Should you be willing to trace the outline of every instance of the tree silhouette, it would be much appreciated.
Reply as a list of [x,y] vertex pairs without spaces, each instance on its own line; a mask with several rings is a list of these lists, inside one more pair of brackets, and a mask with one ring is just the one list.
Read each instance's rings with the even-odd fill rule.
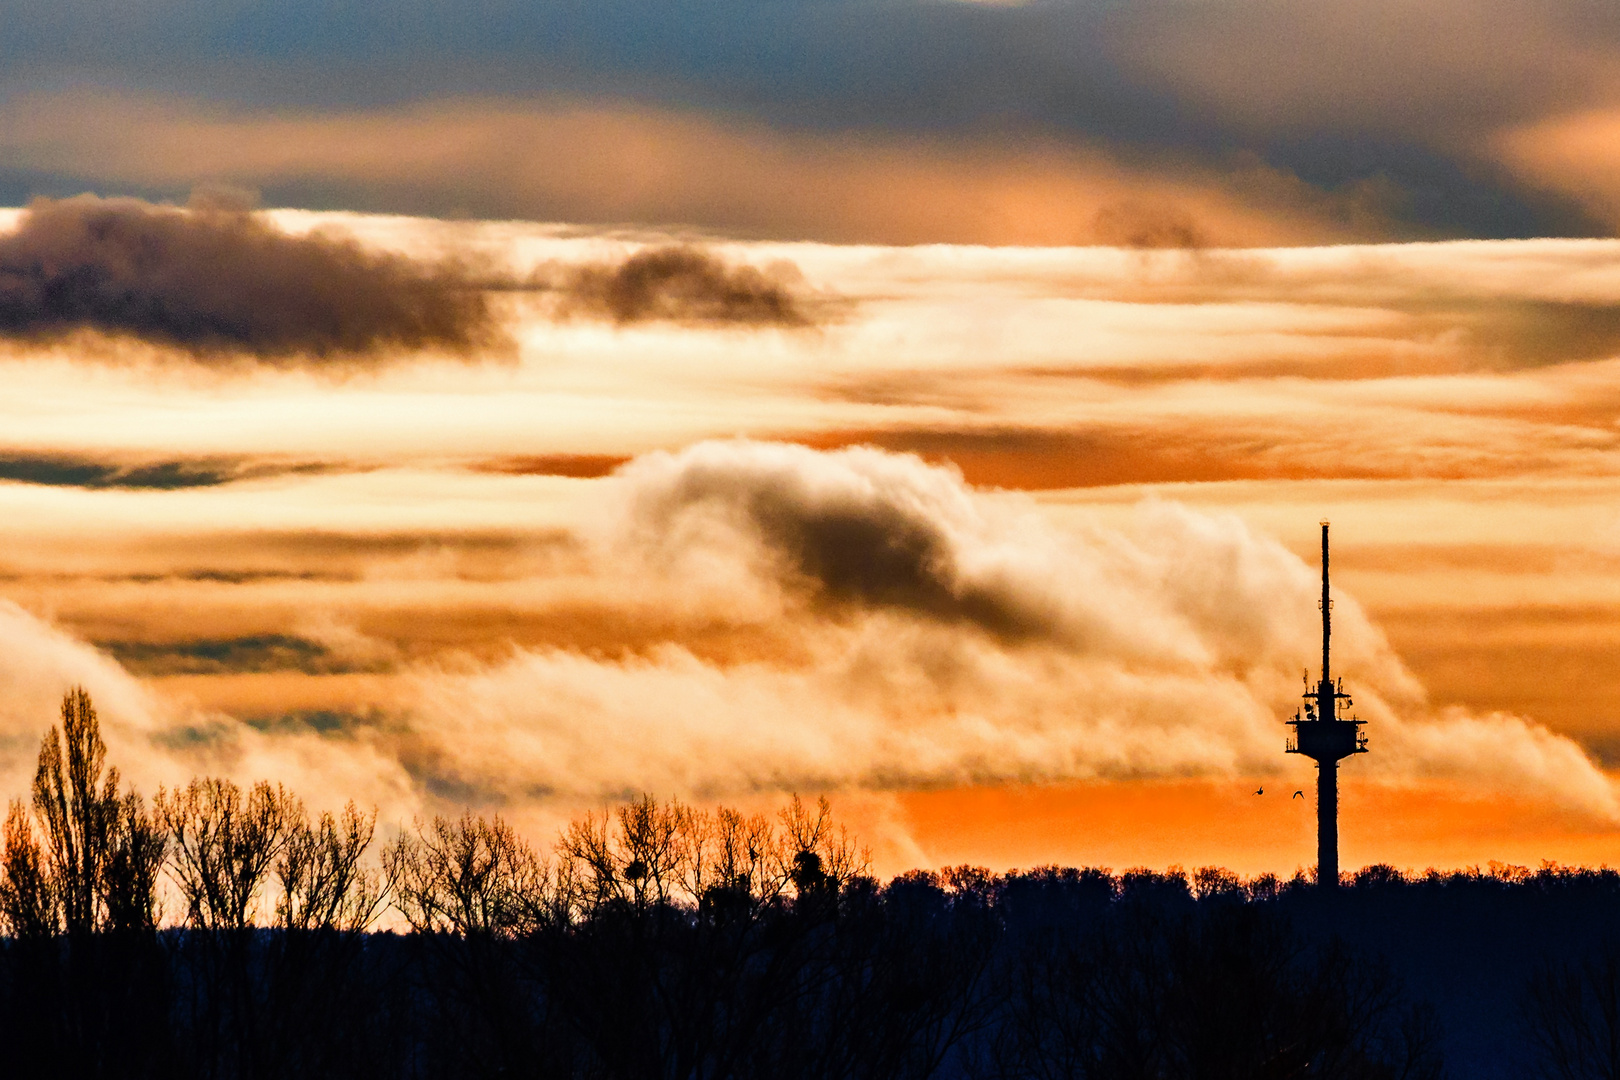
[[195,929],[213,932],[240,932],[249,926],[260,894],[276,860],[289,843],[303,813],[302,804],[282,787],[261,781],[244,794],[239,786],[228,780],[211,778],[192,781],[186,788],[170,792],[160,789],[155,799],[156,814],[172,839],[175,856],[168,869],[186,904],[186,922]]
[[6,819],[0,863],[0,915],[13,938],[10,1006],[21,1019],[11,1058],[20,1075],[43,1073],[95,1076],[138,1076],[154,1070],[169,1050],[167,1017],[168,977],[157,939],[157,878],[166,853],[166,837],[134,791],[120,794],[118,770],[106,767],[106,748],[89,694],[80,686],[64,694],[59,727],[51,727],[41,742],[32,794],[33,821],[20,801],[13,801]]
[[375,920],[392,892],[393,881],[387,874],[370,869],[362,862],[375,834],[376,813],[362,814],[351,800],[338,818],[323,812],[314,827],[303,817],[295,816],[275,867],[280,894],[276,907],[276,924],[287,930],[311,931],[364,932]]
[[[1336,1077],[1348,1080],[1430,1080],[1440,1074],[1438,1008],[1453,1031],[1446,1049],[1477,1061],[1519,1001],[1523,1076],[1620,1077],[1620,949],[1611,938],[1620,872],[1546,867],[1408,875],[1384,865],[1364,868],[1326,898],[1304,876],[1243,879],[1218,867],[1165,871],[1055,868],[1000,874],[970,867],[910,872],[882,884],[824,800],[791,799],[773,816],[643,797],[571,821],[550,849],[536,848],[498,816],[432,817],[379,846],[377,814],[350,806],[312,816],[281,786],[202,777],[144,803],[111,766],[89,695],[75,688],[41,744],[31,800],[12,802],[0,832],[0,1047],[5,1076],[459,1078],[516,1076],[576,1080],[1004,1080]],[[388,908],[402,932],[375,929]]]
[[61,928],[53,878],[25,807],[21,800],[12,800],[3,830],[3,850],[0,854],[0,914],[8,934],[24,940],[49,938]]
[[1620,941],[1610,938],[1579,960],[1544,963],[1527,982],[1521,1007],[1530,1043],[1538,1053],[1530,1068],[1535,1076],[1551,1080],[1620,1080]]
[[[33,788],[33,809],[43,835],[44,864],[50,883],[48,892],[62,927],[71,935],[80,936],[108,928],[152,928],[155,924],[155,886],[166,845],[163,831],[150,820],[138,794],[119,795],[117,768],[105,768],[106,748],[90,696],[81,686],[66,693],[61,706],[61,730],[53,726],[42,741]],[[18,823],[18,856],[26,864],[28,843]],[[27,873],[20,862],[21,882]]]

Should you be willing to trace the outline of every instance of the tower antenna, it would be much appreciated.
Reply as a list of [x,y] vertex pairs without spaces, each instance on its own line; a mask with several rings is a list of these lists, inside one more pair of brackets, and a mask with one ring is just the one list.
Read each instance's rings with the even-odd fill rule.
[[1286,751],[1311,757],[1318,762],[1317,805],[1318,846],[1317,869],[1318,886],[1327,889],[1337,888],[1339,881],[1337,803],[1337,768],[1341,758],[1367,751],[1367,739],[1360,729],[1365,723],[1352,715],[1346,718],[1341,713],[1354,703],[1332,680],[1330,661],[1331,620],[1332,603],[1329,586],[1329,521],[1321,521],[1322,587],[1320,605],[1322,616],[1322,652],[1321,679],[1314,689],[1307,688],[1302,707],[1289,722],[1295,733],[1287,742]]
[[1321,597],[1319,604],[1322,615],[1322,682],[1331,683],[1330,651],[1331,625],[1331,603],[1329,587],[1329,524],[1325,519],[1321,523]]

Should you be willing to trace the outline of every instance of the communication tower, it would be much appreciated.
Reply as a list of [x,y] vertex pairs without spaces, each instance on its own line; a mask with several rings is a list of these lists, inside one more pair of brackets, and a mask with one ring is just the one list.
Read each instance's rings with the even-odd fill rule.
[[1330,889],[1338,886],[1337,771],[1340,759],[1367,751],[1367,737],[1360,731],[1365,722],[1343,713],[1353,704],[1349,695],[1332,679],[1330,666],[1331,602],[1329,591],[1329,522],[1321,521],[1322,580],[1320,606],[1322,614],[1322,656],[1321,679],[1313,689],[1308,680],[1302,707],[1289,722],[1295,732],[1286,745],[1287,752],[1303,754],[1318,762],[1317,805],[1318,844],[1317,877],[1319,886]]

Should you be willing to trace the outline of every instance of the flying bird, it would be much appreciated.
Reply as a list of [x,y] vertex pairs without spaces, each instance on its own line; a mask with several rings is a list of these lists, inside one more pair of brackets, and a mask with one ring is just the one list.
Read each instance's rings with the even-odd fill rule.
[[1292,798],[1300,798],[1304,797],[1304,792],[1301,790],[1296,790],[1293,794]]
[[1263,795],[1264,791],[1263,787],[1254,792],[1255,795]]

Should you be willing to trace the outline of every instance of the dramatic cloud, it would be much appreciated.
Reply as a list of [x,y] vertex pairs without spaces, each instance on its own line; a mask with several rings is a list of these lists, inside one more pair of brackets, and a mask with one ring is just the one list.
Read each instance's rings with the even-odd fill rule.
[[[228,639],[190,639],[176,643],[131,642],[109,641],[97,645],[129,670],[139,675],[214,674],[270,671],[295,671],[319,675],[355,670],[357,665],[322,642],[287,634],[262,634]],[[366,670],[374,664],[357,668]]]
[[631,515],[633,531],[649,551],[672,561],[687,557],[694,541],[728,525],[761,538],[765,555],[777,558],[783,571],[836,601],[895,608],[977,623],[997,633],[1017,636],[1038,630],[1049,620],[1035,595],[998,587],[994,573],[977,575],[959,562],[952,534],[964,529],[981,533],[986,525],[946,474],[917,476],[904,461],[869,451],[851,450],[849,470],[819,475],[804,468],[807,452],[789,447],[762,447],[754,455],[740,456],[715,443],[676,457],[656,457],[636,464],[626,475],[640,481]]
[[[1316,574],[1296,557],[1237,522],[1151,501],[1115,525],[1095,520],[1056,530],[1021,499],[973,493],[951,472],[869,449],[825,453],[789,446],[730,441],[639,459],[600,489],[589,529],[595,568],[558,594],[575,611],[663,607],[665,638],[617,655],[566,647],[512,649],[503,660],[404,663],[376,640],[334,624],[307,631],[162,644],[110,642],[114,655],[152,675],[331,679],[371,671],[370,703],[345,710],[295,705],[284,691],[281,712],[202,713],[159,702],[111,659],[12,608],[0,613],[14,686],[5,776],[21,776],[58,684],[83,680],[101,697],[135,776],[150,782],[187,768],[260,769],[323,786],[373,769],[361,791],[398,809],[470,801],[528,812],[647,789],[710,797],[815,787],[885,792],[963,783],[1275,774],[1290,763],[1278,752],[1301,668],[1313,661]],[[1359,769],[1398,783],[1436,777],[1553,802],[1608,821],[1620,813],[1609,782],[1571,741],[1517,717],[1436,710],[1353,599],[1338,597],[1335,646],[1377,750]],[[782,641],[774,652],[704,658],[690,644],[718,620],[737,633]]]
[[494,342],[495,330],[487,299],[451,267],[421,265],[397,256],[368,252],[351,240],[329,235],[291,236],[241,209],[204,205],[183,211],[127,199],[105,200],[83,196],[61,201],[33,202],[13,232],[0,236],[0,335],[39,340],[90,330],[178,347],[199,358],[245,354],[265,359],[354,357],[386,350],[436,350],[467,354]]
[[[1236,522],[1147,503],[1126,528],[1054,533],[1015,500],[974,495],[951,473],[866,449],[827,454],[786,446],[719,442],[637,461],[619,476],[620,509],[605,520],[604,555],[626,595],[683,597],[693,620],[722,617],[796,626],[797,655],[773,660],[705,661],[674,640],[618,660],[561,649],[526,650],[477,671],[415,672],[398,752],[419,783],[497,803],[556,797],[604,797],[645,787],[715,796],[738,791],[826,787],[888,789],[1000,781],[1273,773],[1283,767],[1280,724],[1311,655],[1316,620],[1313,570]],[[1342,597],[1336,610],[1338,655],[1380,751],[1366,768],[1389,779],[1449,776],[1553,800],[1608,821],[1620,813],[1611,784],[1571,741],[1516,717],[1430,713],[1419,688],[1354,602]],[[815,599],[826,593],[845,607],[831,619]]]
[[144,489],[168,489],[211,486],[227,482],[232,478],[232,468],[218,463],[186,462],[168,462],[133,466],[74,458],[23,455],[0,457],[0,479],[34,484],[96,488],[117,487]]
[[4,747],[0,776],[7,797],[22,796],[27,790],[32,760],[46,727],[54,721],[63,692],[73,684],[83,684],[89,689],[109,723],[109,736],[124,749],[150,736],[158,726],[161,709],[153,695],[111,659],[90,646],[32,616],[10,601],[0,601],[0,677],[7,691],[0,698],[0,746]]
[[1124,64],[1250,130],[1299,135],[1310,132],[1351,132],[1394,136],[1410,143],[1458,141],[1463,133],[1485,134],[1506,123],[1588,100],[1610,89],[1620,28],[1609,14],[1584,4],[1522,0],[1351,0],[1327,6],[1300,0],[1229,0],[1192,6],[1172,0],[1150,0],[1133,6],[1133,15],[1117,23]]

